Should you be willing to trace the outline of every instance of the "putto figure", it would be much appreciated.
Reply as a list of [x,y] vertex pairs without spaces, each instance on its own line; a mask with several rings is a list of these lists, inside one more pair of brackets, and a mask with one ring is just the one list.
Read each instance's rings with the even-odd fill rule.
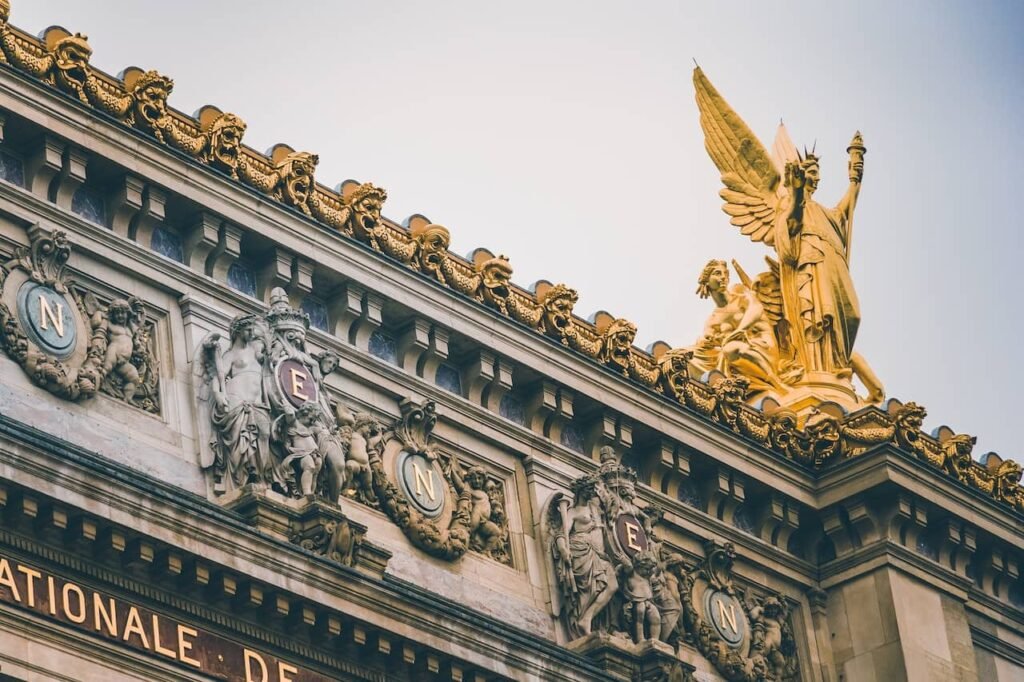
[[752,288],[746,284],[729,285],[729,270],[725,261],[713,260],[707,263],[698,280],[697,294],[702,298],[710,298],[717,308],[707,320],[701,337],[693,348],[692,364],[701,372],[718,370],[728,377],[738,375],[751,379],[755,388],[762,387],[785,393],[798,370],[794,372],[792,367],[784,367],[785,361],[768,312]]
[[800,383],[817,390],[819,396],[859,404],[850,379],[855,372],[868,390],[867,402],[879,402],[884,395],[880,384],[863,359],[852,351],[862,315],[849,270],[854,214],[863,176],[865,146],[858,132],[848,148],[849,187],[835,208],[827,208],[812,199],[820,178],[819,158],[812,152],[800,155],[784,135],[775,145],[783,158],[772,158],[747,126],[723,99],[698,67],[694,72],[696,95],[708,152],[722,174],[724,210],[745,236],[774,248],[779,258],[778,291],[784,314],[784,345],[792,344],[796,361],[805,371]]
[[145,332],[146,317],[142,302],[133,296],[130,300],[116,299],[107,307],[105,328],[107,336],[107,346],[102,368],[104,378],[104,390],[120,397],[127,402],[132,403],[141,380],[139,369],[132,360],[138,360],[136,356],[149,355],[148,336]]

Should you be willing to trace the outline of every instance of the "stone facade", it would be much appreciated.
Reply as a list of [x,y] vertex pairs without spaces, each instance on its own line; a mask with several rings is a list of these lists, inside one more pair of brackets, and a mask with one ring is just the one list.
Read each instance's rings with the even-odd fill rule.
[[230,115],[149,119],[140,92],[171,85],[152,73],[84,78],[116,100],[122,86],[136,113],[96,112],[102,98],[44,61],[48,52],[82,48],[64,33],[39,43],[4,24],[5,66],[0,67],[0,261],[3,265],[0,378],[0,680],[808,680],[1012,680],[1024,674],[1024,589],[1018,569],[1023,538],[1020,490],[1007,461],[953,466],[953,432],[924,436],[903,423],[917,406],[894,403],[835,417],[844,448],[819,457],[821,437],[802,455],[787,451],[769,417],[732,399],[728,382],[696,382],[667,372],[673,351],[653,357],[631,347],[635,326],[610,318],[591,325],[571,315],[575,292],[558,284],[527,292],[508,283],[507,261],[486,251],[471,263],[447,259],[447,231],[416,216],[403,227],[379,216],[386,193],[366,183],[333,193],[312,182],[317,157],[280,149],[270,158],[225,156],[212,135],[233,125]]

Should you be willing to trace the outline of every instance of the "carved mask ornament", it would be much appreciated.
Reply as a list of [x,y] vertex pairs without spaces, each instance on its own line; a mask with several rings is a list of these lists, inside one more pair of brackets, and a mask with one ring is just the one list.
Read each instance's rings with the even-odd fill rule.
[[568,345],[567,337],[571,329],[573,308],[578,300],[577,292],[562,283],[553,287],[543,294],[541,303],[543,312],[541,322],[545,333],[560,340],[563,344]]
[[151,132],[163,142],[163,137],[158,123],[168,115],[167,100],[173,89],[173,81],[155,71],[147,71],[136,79],[129,89],[132,96],[132,109],[135,125]]
[[362,240],[369,240],[383,223],[381,213],[383,205],[387,198],[387,192],[382,188],[376,187],[371,183],[363,183],[353,191],[347,200],[348,204],[352,211],[351,218],[353,233],[356,237]]
[[247,126],[237,115],[226,113],[221,115],[215,120],[210,129],[206,155],[206,162],[236,177],[241,150],[241,143]]
[[631,351],[637,332],[636,324],[624,319],[616,319],[609,326],[604,335],[604,342],[602,348],[601,358],[604,363],[626,374],[630,366]]
[[58,87],[72,93],[82,101],[87,102],[84,90],[89,74],[89,61],[92,54],[92,50],[85,35],[78,33],[58,40],[51,48],[54,56],[55,76]]
[[306,152],[291,152],[278,165],[276,169],[279,176],[279,182],[276,196],[287,204],[309,213],[307,203],[314,189],[314,173],[319,160],[317,155]]
[[445,282],[446,278],[442,269],[443,263],[450,245],[450,234],[447,228],[436,224],[429,224],[412,230],[412,235],[419,245],[419,257],[421,270],[438,281]]

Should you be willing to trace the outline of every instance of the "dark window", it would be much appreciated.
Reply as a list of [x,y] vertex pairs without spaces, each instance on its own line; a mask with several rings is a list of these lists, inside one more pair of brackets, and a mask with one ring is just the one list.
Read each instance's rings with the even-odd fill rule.
[[311,326],[322,331],[328,331],[328,317],[326,305],[322,302],[316,299],[307,296],[303,299],[301,309],[309,316],[310,320]]
[[516,398],[511,394],[505,394],[502,398],[499,404],[499,415],[510,421],[520,425],[525,425],[525,411],[522,402]]
[[452,393],[462,395],[461,377],[457,368],[447,364],[441,364],[437,370],[435,378],[435,384]]
[[106,220],[105,203],[103,197],[94,189],[86,185],[82,185],[77,189],[72,198],[72,212],[94,223],[101,225],[106,225]]
[[3,149],[0,149],[0,179],[19,186],[24,187],[25,185],[24,168],[22,160],[18,157]]
[[256,286],[255,277],[253,271],[241,263],[235,262],[229,267],[227,275],[228,285],[232,288],[240,292],[250,296],[255,297],[256,293]]
[[394,338],[384,332],[378,330],[373,332],[369,340],[369,350],[370,354],[386,362],[397,365],[397,346]]
[[183,245],[181,237],[174,232],[162,226],[157,226],[154,230],[152,237],[152,248],[155,252],[179,263],[183,263]]
[[571,422],[566,425],[561,434],[560,441],[562,445],[574,451],[583,454],[585,449],[583,433],[577,424]]

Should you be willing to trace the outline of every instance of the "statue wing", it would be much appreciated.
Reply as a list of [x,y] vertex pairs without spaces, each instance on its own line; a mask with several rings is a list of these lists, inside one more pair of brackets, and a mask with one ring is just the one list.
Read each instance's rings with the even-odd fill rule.
[[776,336],[776,340],[783,351],[789,348],[789,323],[785,315],[785,305],[781,285],[779,262],[766,256],[765,259],[769,269],[756,277],[751,287],[762,306]]
[[705,135],[705,147],[719,171],[725,188],[719,194],[726,201],[722,210],[731,217],[730,222],[753,241],[773,246],[774,225],[783,193],[779,191],[781,178],[770,155],[746,124],[721,96],[698,66],[693,75],[701,126]]
[[784,305],[780,282],[780,269],[778,261],[765,257],[770,269],[758,275],[751,286],[758,300],[762,305],[769,320],[775,324],[784,318]]

